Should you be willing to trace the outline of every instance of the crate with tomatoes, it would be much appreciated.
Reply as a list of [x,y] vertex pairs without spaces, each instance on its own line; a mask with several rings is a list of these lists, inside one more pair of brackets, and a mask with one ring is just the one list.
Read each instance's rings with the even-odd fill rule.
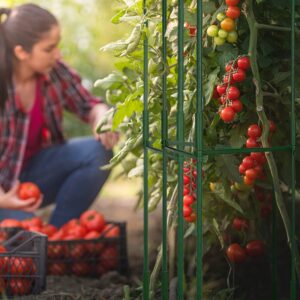
[[6,230],[19,227],[26,230],[44,234],[48,237],[47,270],[48,274],[55,275],[69,275],[98,277],[111,270],[115,270],[125,275],[128,271],[128,265],[126,235],[126,224],[121,222],[112,222],[106,221],[103,215],[99,212],[95,210],[87,210],[77,219],[73,219],[66,223],[61,228],[57,228],[51,224],[44,223],[39,217],[35,217],[21,221],[7,219],[1,222],[0,227],[7,226]]
[[23,230],[18,232],[12,237],[0,244],[0,293],[8,297],[15,296],[19,296],[31,294],[40,294],[46,287],[46,267],[47,237],[38,233],[26,231]]

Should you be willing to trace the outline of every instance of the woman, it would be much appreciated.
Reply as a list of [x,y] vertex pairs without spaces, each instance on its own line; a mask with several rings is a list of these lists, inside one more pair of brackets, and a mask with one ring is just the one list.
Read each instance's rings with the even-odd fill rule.
[[[62,61],[58,47],[60,39],[60,29],[57,19],[48,11],[34,4],[25,4],[12,9],[0,8],[0,153],[0,219],[9,218],[23,219],[31,216],[38,207],[56,203],[56,207],[49,222],[59,227],[72,218],[77,217],[91,205],[108,176],[108,172],[99,170],[101,166],[107,164],[112,155],[111,150],[118,140],[117,134],[110,132],[98,136],[95,129],[97,124],[108,109],[107,105],[91,95],[81,84],[80,77]],[[62,122],[63,108],[73,112],[81,119],[91,125],[95,138],[78,138],[65,142],[62,131]],[[43,196],[35,203],[33,198],[26,201],[18,199],[17,193],[20,182],[30,181],[36,183],[41,189]]]

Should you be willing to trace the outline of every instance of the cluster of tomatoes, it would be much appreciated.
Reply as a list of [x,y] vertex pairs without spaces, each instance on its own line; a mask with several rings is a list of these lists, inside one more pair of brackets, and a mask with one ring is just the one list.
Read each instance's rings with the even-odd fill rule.
[[[265,254],[265,245],[263,241],[256,239],[257,240],[253,240],[246,243],[245,247],[243,247],[238,243],[236,242],[229,245],[226,251],[227,256],[230,262],[235,263],[241,263],[245,261],[247,257],[257,258]],[[235,217],[232,223],[233,230],[234,229],[239,232],[246,232],[249,227],[249,223],[246,219]]]
[[213,97],[219,99],[220,107],[219,111],[220,117],[224,122],[229,123],[233,121],[237,113],[241,112],[243,109],[243,103],[239,100],[240,94],[240,90],[234,84],[244,81],[246,78],[246,72],[250,66],[250,60],[248,56],[241,56],[235,60],[228,63],[225,67],[226,73],[223,78],[223,82],[216,87]]
[[25,295],[30,293],[32,289],[33,285],[33,278],[37,272],[37,268],[33,258],[29,257],[22,257],[7,255],[6,257],[4,253],[8,253],[7,249],[4,246],[0,245],[0,251],[1,255],[0,260],[0,270],[1,274],[0,281],[0,293],[7,293],[11,295]]
[[248,242],[245,247],[243,247],[238,243],[233,243],[227,248],[226,253],[228,258],[230,262],[235,263],[241,263],[245,261],[246,261],[247,257],[257,258],[262,256],[265,252],[265,245],[263,241],[259,240],[253,240],[249,242]]
[[196,185],[197,175],[197,170],[195,169],[195,165],[196,161],[194,159],[190,162],[186,162],[185,161],[183,170],[184,174],[183,180],[184,184],[183,195],[183,215],[186,222],[191,223],[195,222],[197,218],[197,215],[192,206],[196,201],[196,191],[197,183]]
[[[239,166],[239,170],[240,174],[244,176],[243,178],[244,184],[252,186],[256,179],[264,179],[265,175],[263,171],[263,167],[266,161],[265,153],[261,152],[251,152],[248,156],[244,157],[241,164]],[[252,124],[248,127],[247,134],[248,138],[246,142],[246,148],[258,148],[262,146],[259,140],[262,134],[262,130],[260,126],[256,124]],[[275,131],[275,125],[273,121],[269,121],[270,127],[270,135]]]
[[235,20],[239,18],[241,13],[238,5],[240,0],[226,0],[227,7],[225,13],[218,13],[216,19],[221,23],[217,25],[210,25],[207,30],[207,35],[213,38],[214,43],[217,47],[223,45],[226,41],[229,43],[237,43],[238,35],[236,29],[236,24]]
[[[120,236],[120,226],[110,223],[106,223],[105,219],[102,214],[94,210],[87,210],[81,214],[80,218],[71,220],[58,229],[54,225],[45,223],[38,217],[35,217],[21,221],[13,219],[6,219],[1,222],[0,226],[4,228],[18,227],[27,230],[42,233],[48,235],[48,273],[55,275],[74,274],[80,276],[84,276],[92,274],[101,275],[109,270],[117,269],[119,262],[119,251],[115,239]],[[6,237],[1,236],[3,241]],[[66,261],[72,262],[69,265]]]

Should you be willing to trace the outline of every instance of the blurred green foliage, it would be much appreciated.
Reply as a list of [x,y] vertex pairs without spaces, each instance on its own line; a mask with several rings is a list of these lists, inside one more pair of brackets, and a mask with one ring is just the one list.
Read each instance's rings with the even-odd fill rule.
[[[110,19],[114,16],[114,11],[118,6],[118,2],[114,0],[33,0],[29,1],[21,0],[0,0],[0,7],[12,7],[20,4],[29,3],[34,3],[50,10],[58,19],[61,25],[62,31],[62,39],[60,47],[65,61],[79,72],[83,79],[84,85],[88,87],[95,95],[104,97],[105,91],[98,89],[92,87],[96,79],[104,77],[111,72],[114,68],[115,57],[110,53],[99,52],[99,49],[106,44],[124,36],[128,30],[126,26],[117,26],[111,23]],[[65,132],[67,137],[89,134],[91,133],[90,129],[70,114],[66,114],[65,123]]]

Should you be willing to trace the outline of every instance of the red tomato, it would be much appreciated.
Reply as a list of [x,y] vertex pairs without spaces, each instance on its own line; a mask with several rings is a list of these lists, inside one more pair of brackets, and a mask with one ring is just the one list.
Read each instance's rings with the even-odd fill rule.
[[228,90],[228,91],[227,95],[229,100],[234,100],[239,98],[240,94],[240,92],[238,88],[234,86],[231,86]]
[[233,263],[241,263],[245,261],[246,259],[246,250],[239,245],[240,244],[234,243],[227,248],[226,253],[229,260]]
[[255,165],[254,159],[250,156],[246,156],[242,161],[242,163],[246,170],[247,170],[254,167]]
[[183,208],[183,215],[185,218],[190,216],[191,215],[193,211],[191,207],[189,206],[184,205]]
[[240,9],[236,6],[228,6],[228,7],[226,11],[226,16],[232,19],[236,19],[240,17]]
[[67,270],[66,265],[64,263],[60,263],[59,262],[55,263],[49,263],[48,266],[48,273],[52,275],[65,275]]
[[220,113],[220,118],[226,123],[232,122],[234,119],[236,113],[235,112],[233,108],[231,107],[226,107],[222,109]]
[[228,6],[235,6],[241,1],[239,0],[227,0],[225,1]]
[[189,217],[185,217],[185,221],[189,223],[193,223],[196,222],[197,216],[198,215],[194,212],[193,211]]
[[88,232],[84,238],[84,239],[89,240],[94,240],[96,241],[87,242],[86,241],[85,246],[88,252],[92,254],[96,254],[101,252],[103,250],[104,246],[103,242],[98,240],[101,234],[102,233],[100,233],[96,231],[92,231]]
[[[76,259],[81,258],[85,253],[85,247],[83,243],[78,242],[74,242],[65,245],[66,249],[67,255],[72,257]],[[81,237],[78,237],[74,235],[69,235],[65,237],[64,240],[69,241],[75,241],[81,239]]]
[[11,278],[9,281],[8,286],[9,284],[9,290],[11,294],[20,296],[29,294],[31,290],[31,281],[27,279],[23,279]]
[[48,238],[48,257],[53,258],[61,258],[65,256],[66,252],[66,245],[58,243],[55,243],[61,241],[64,239],[64,232],[61,230],[56,231],[51,237]]
[[18,192],[18,197],[23,200],[26,200],[30,198],[34,198],[35,200],[39,200],[41,196],[41,192],[39,188],[35,183],[31,182],[23,182],[25,183],[21,183]]
[[234,109],[234,111],[237,113],[241,112],[243,108],[243,105],[241,101],[237,99],[234,100],[233,99],[230,106]]
[[195,199],[193,195],[185,195],[183,198],[183,204],[186,206],[193,204],[195,201]]
[[233,73],[232,78],[233,78],[235,82],[241,82],[245,80],[246,76],[246,74],[244,70],[240,68],[238,68],[236,72]]
[[21,221],[20,221],[13,219],[4,219],[1,223],[1,227],[10,227],[8,228],[15,227],[22,227],[22,225]]
[[258,257],[263,255],[265,251],[265,247],[264,243],[260,240],[256,240],[249,242],[246,246],[246,251],[247,255],[251,256],[252,257]]
[[251,159],[252,157],[258,164],[263,165],[266,161],[265,153],[261,152],[251,152],[250,157],[251,155]]
[[43,225],[43,220],[42,222],[41,218],[37,217],[31,217],[33,218],[26,219],[21,222],[24,229],[28,229],[30,227],[42,227]]
[[32,258],[26,257],[10,257],[9,260],[8,272],[13,275],[32,275],[36,274],[37,270],[36,264],[35,263]]
[[45,234],[49,237],[51,237],[55,232],[56,234],[57,230],[56,226],[55,226],[51,224],[46,224],[42,227],[41,232]]
[[248,225],[249,227],[247,220],[240,218],[235,218],[233,221],[232,225],[235,230],[239,231],[248,229]]
[[112,270],[117,268],[119,263],[119,253],[115,246],[108,246],[110,247],[106,247],[101,253],[99,259],[100,257],[100,262],[102,266],[105,270]]
[[107,224],[103,230],[103,235],[107,238],[112,238],[119,237],[120,235],[120,227],[116,225],[112,224]]
[[80,222],[88,231],[95,230],[101,232],[103,229],[105,225],[105,220],[102,214],[95,210],[88,210],[81,214],[80,218]]
[[246,142],[246,148],[258,148],[259,146],[258,141],[257,143],[256,139],[252,138],[248,138]]
[[262,133],[262,132],[261,128],[256,124],[253,124],[249,126],[247,132],[248,137],[256,139],[260,137]]
[[249,180],[254,180],[258,178],[258,173],[256,169],[252,168],[251,169],[247,169],[245,173],[245,175],[248,179],[249,177]]
[[246,169],[243,164],[240,164],[239,167],[239,173],[241,174],[245,174]]
[[74,219],[69,220],[66,224],[63,225],[60,229],[65,232],[68,232],[69,228],[71,228],[75,225],[79,225],[80,223],[79,219],[74,218]]
[[250,66],[250,61],[249,57],[245,56],[246,57],[242,57],[238,59],[237,63],[239,68],[244,69],[242,70],[247,70]]
[[217,91],[220,96],[223,96],[221,95],[225,94],[227,87],[227,85],[221,84],[223,85],[218,85],[217,87]]
[[227,63],[225,67],[226,72],[230,72],[234,70],[236,66],[237,65],[233,65],[232,61],[231,63]]
[[184,197],[185,196],[190,194],[190,189],[188,187],[184,187],[183,192]]
[[82,238],[86,235],[87,231],[87,229],[83,226],[79,224],[75,225],[73,227],[69,227],[66,233],[66,235],[70,236],[74,236],[76,238]]

